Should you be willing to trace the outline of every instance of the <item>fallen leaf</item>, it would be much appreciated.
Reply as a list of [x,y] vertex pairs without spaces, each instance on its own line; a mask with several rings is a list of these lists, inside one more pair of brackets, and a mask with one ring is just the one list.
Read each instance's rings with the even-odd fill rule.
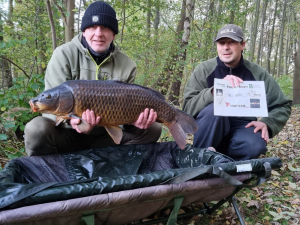
[[264,197],[268,197],[274,195],[274,193],[272,192],[268,192],[270,193],[266,193],[262,196]]
[[296,199],[292,201],[291,200],[291,205],[299,205],[300,203],[300,199],[298,198]]
[[296,190],[297,189],[297,185],[295,183],[289,182],[289,186],[288,187],[293,190]]
[[271,182],[271,184],[279,188],[281,188],[279,186],[279,182]]
[[273,170],[272,169],[271,174],[275,176],[280,176],[280,175],[277,171]]
[[247,204],[247,207],[256,206],[257,209],[259,209],[259,206],[258,201],[252,200]]

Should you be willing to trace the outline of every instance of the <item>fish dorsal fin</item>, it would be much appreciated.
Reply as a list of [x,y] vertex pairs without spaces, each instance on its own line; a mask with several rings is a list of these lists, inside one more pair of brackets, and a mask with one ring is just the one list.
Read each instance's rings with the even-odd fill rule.
[[116,144],[120,144],[121,143],[122,135],[122,129],[118,126],[105,126],[106,130],[111,137],[113,139]]
[[126,82],[115,80],[108,80],[104,82],[113,82],[122,84],[135,86],[141,88],[146,89],[150,91],[159,98],[163,100],[165,100],[165,97],[158,91],[144,86],[136,84],[124,83]]

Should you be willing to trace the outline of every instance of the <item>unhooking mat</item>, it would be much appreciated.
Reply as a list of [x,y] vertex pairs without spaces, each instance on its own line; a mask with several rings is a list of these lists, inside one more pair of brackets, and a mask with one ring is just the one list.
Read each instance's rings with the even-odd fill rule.
[[265,174],[265,164],[269,165],[268,170],[280,168],[282,161],[278,158],[264,158],[264,159],[235,162],[230,158],[217,152],[206,149],[195,148],[188,144],[183,151],[173,142],[165,142],[152,144],[109,147],[100,149],[93,149],[65,154],[24,157],[11,160],[0,173],[0,224],[22,224],[26,225],[41,224],[45,225],[74,224],[124,224],[142,219],[164,208],[172,203],[180,201],[180,205],[186,205],[195,202],[207,202],[221,199],[231,194],[237,186],[243,186],[243,181],[251,179],[255,175]]

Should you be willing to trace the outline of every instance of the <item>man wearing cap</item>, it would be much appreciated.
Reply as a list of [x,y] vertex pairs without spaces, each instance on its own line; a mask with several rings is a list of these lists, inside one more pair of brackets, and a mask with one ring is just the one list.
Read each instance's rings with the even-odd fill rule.
[[[102,1],[96,1],[87,8],[82,19],[81,30],[83,33],[76,36],[71,41],[56,48],[48,64],[45,77],[45,90],[53,88],[68,80],[116,80],[134,84],[136,73],[136,63],[124,54],[114,45],[113,41],[118,33],[118,23],[115,10],[107,3]],[[59,153],[93,148],[97,148],[116,145],[103,127],[96,126],[102,118],[98,117],[96,119],[92,108],[83,113],[82,118],[91,125],[91,130],[84,134],[76,127],[80,123],[80,119],[72,119],[63,123],[55,127],[55,116],[46,114],[35,118],[26,125],[25,130],[25,148],[28,155],[41,155]],[[156,142],[159,138],[161,133],[161,125],[155,122],[158,114],[151,109],[145,109],[136,122],[130,125],[123,125],[123,136],[120,144],[140,144],[152,142]]]
[[[257,158],[262,154],[266,153],[268,140],[278,134],[280,130],[284,127],[291,113],[291,101],[282,92],[277,83],[266,70],[258,65],[243,58],[242,53],[245,47],[245,43],[243,33],[241,28],[233,24],[228,24],[220,29],[215,40],[217,48],[218,57],[200,63],[193,72],[186,85],[184,95],[183,110],[191,115],[195,118],[199,128],[194,135],[194,147],[204,148],[210,146],[215,147],[217,151],[229,156],[236,160],[245,160]],[[223,79],[228,80],[234,88],[244,81],[265,81],[268,112],[269,116],[264,118],[259,119],[251,117],[230,117],[214,116],[213,101],[214,78]]]

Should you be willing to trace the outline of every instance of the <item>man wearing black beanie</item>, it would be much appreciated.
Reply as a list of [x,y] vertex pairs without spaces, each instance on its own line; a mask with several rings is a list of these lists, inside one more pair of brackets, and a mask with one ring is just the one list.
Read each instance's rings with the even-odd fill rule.
[[[82,33],[74,37],[71,41],[56,48],[48,64],[45,77],[45,90],[53,88],[68,80],[117,80],[129,83],[134,83],[136,72],[136,63],[124,54],[114,45],[113,41],[118,33],[118,22],[115,11],[108,3],[101,1],[97,1],[89,5],[82,18],[81,29]],[[83,134],[76,126],[80,123],[80,119],[71,119],[68,124],[65,122],[55,127],[55,116],[46,114],[35,118],[26,125],[25,130],[25,147],[28,155],[41,155],[58,153],[110,146],[116,145],[104,127],[95,126],[100,122],[100,117],[95,118],[94,112],[90,109],[83,113],[82,118],[91,125],[91,130],[87,133]],[[161,132],[161,125],[155,122],[158,115],[151,109],[145,109],[136,122],[130,125],[123,125],[123,136],[120,144],[141,144],[155,142],[159,139]]]

